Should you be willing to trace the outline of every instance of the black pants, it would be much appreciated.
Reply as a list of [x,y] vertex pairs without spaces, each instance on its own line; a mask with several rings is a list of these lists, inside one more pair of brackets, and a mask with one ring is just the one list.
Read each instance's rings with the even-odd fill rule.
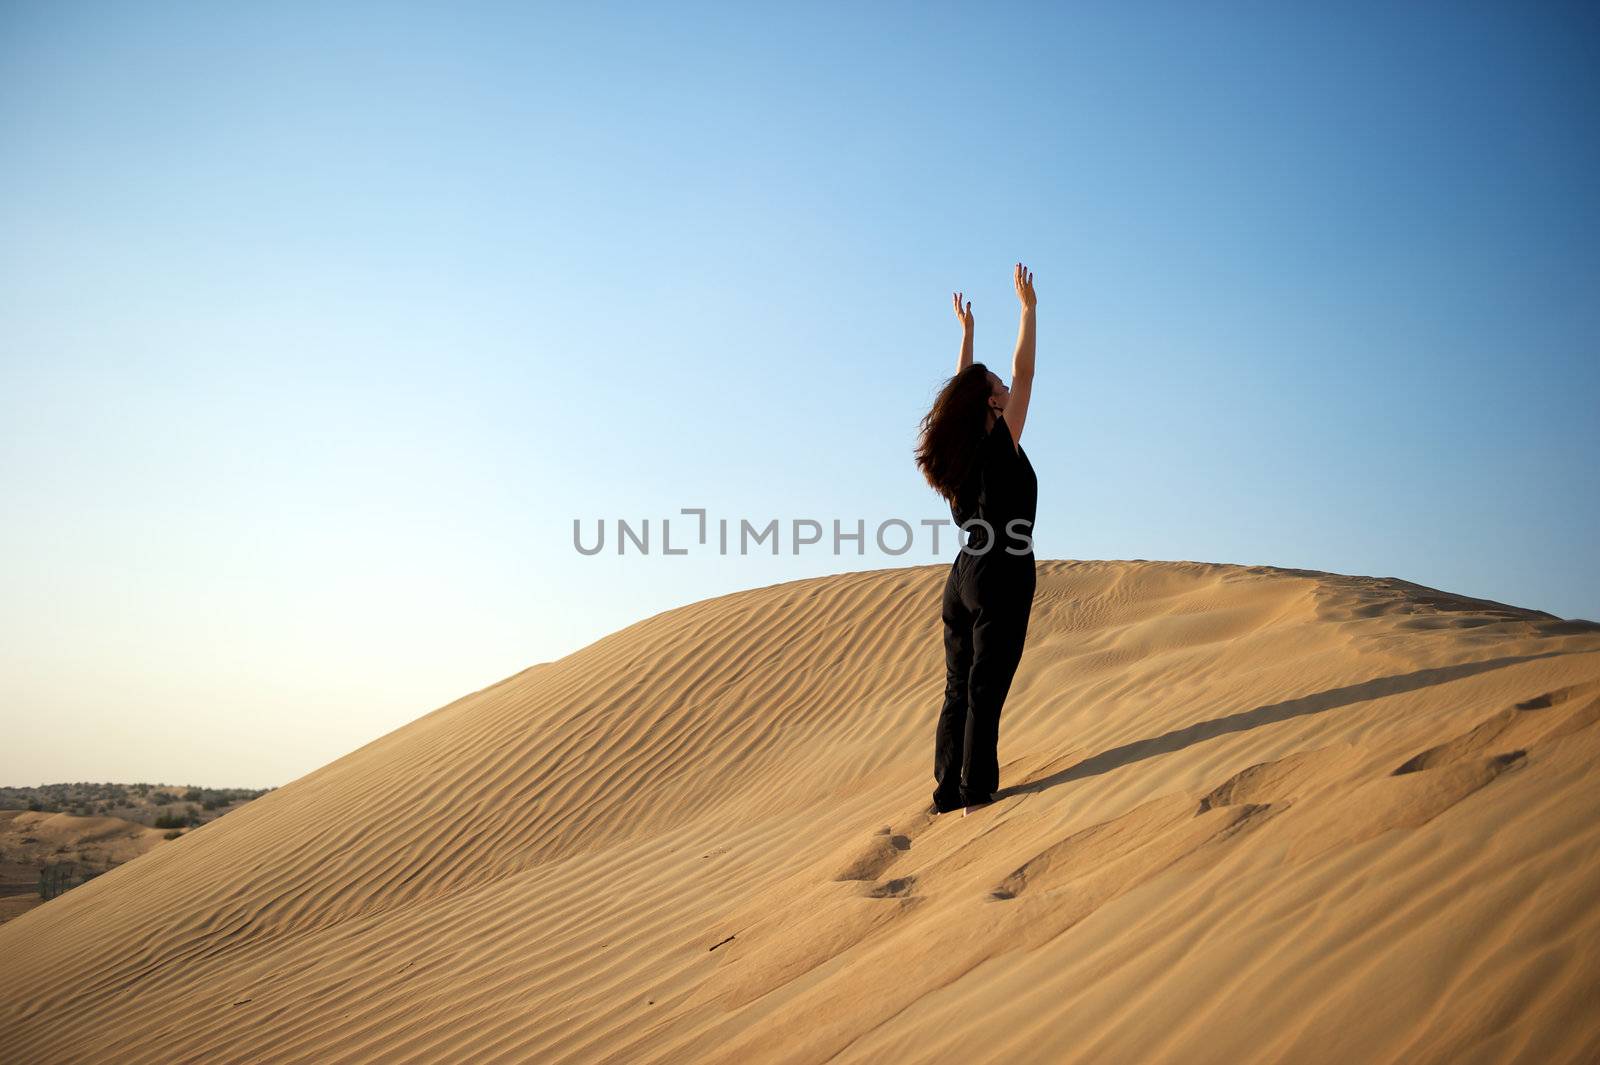
[[998,736],[1000,714],[1023,650],[1036,584],[1034,556],[1006,556],[999,544],[991,554],[982,556],[959,552],[950,569],[942,600],[946,671],[945,696],[936,731],[933,802],[940,810],[988,800],[999,787]]

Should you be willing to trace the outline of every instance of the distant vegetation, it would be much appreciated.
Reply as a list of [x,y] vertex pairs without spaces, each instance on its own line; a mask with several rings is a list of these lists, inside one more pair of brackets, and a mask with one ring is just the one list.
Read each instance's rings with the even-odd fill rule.
[[42,867],[39,874],[38,895],[41,900],[50,900],[71,888],[82,884],[107,870],[87,867],[71,862],[65,862]]
[[112,816],[157,828],[178,829],[200,824],[224,813],[236,805],[258,797],[273,789],[208,788],[191,785],[181,787],[147,783],[125,784],[76,782],[27,787],[0,787],[0,810],[26,810],[86,816]]
[[20,915],[26,907],[15,905],[19,896],[36,894],[42,903],[116,866],[141,849],[141,833],[130,825],[112,825],[108,835],[102,822],[55,823],[47,833],[39,831],[37,818],[21,817],[21,811],[88,817],[114,818],[162,831],[164,840],[173,840],[274,789],[212,788],[141,783],[128,785],[78,782],[28,787],[0,787],[0,851],[0,898],[7,902],[0,910],[0,923]]
[[202,823],[198,809],[192,806],[183,813],[164,813],[157,816],[153,823],[153,827],[160,829],[177,829]]

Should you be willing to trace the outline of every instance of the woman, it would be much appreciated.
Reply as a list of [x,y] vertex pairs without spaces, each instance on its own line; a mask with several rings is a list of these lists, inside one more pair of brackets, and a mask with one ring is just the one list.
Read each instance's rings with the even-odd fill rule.
[[964,814],[992,800],[999,785],[997,742],[1000,713],[1023,650],[1035,588],[1032,530],[1037,500],[1037,478],[1020,442],[1030,400],[1035,358],[1035,299],[1031,273],[1019,262],[1014,269],[1014,283],[1022,307],[1010,389],[981,363],[972,362],[974,327],[970,301],[962,308],[961,293],[952,294],[964,330],[957,373],[946,382],[922,423],[916,461],[929,484],[949,502],[953,517],[968,536],[949,570],[942,601],[946,671],[945,696],[936,731],[933,804],[935,813],[965,807]]

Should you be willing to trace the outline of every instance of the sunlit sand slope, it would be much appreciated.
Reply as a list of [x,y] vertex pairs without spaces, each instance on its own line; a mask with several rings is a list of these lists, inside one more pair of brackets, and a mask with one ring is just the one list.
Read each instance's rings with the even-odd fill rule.
[[852,573],[739,592],[664,613],[451,704],[0,927],[0,1062],[42,1062],[690,1062],[1575,1062],[1600,1060],[1600,627],[1387,579],[1270,568],[1140,561],[1041,562],[1029,640],[1002,722],[1000,800],[970,815],[930,815],[932,737],[943,686],[938,604],[946,566]]

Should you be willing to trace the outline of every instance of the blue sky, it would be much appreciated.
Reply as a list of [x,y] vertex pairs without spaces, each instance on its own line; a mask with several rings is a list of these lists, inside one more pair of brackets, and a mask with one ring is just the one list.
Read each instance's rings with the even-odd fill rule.
[[[465,693],[661,610],[726,592],[843,570],[949,563],[953,540],[890,557],[870,542],[877,522],[949,516],[910,463],[917,422],[956,358],[955,288],[973,299],[978,357],[1007,378],[1017,322],[1010,264],[1028,262],[1039,294],[1038,369],[1025,442],[1040,479],[1039,558],[1188,559],[1390,576],[1573,617],[1600,618],[1595,550],[1600,251],[1596,187],[1600,16],[1582,5],[913,5],[622,5],[13,4],[0,9],[0,554],[1,784],[110,779],[257,787],[284,783]],[[766,555],[580,556],[571,523],[662,521],[686,506],[729,520],[866,523],[866,552]]]

